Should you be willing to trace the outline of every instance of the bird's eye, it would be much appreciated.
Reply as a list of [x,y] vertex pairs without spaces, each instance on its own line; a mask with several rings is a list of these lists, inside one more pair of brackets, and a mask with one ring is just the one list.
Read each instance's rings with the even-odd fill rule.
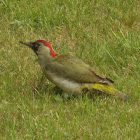
[[40,47],[39,46],[39,43],[36,43],[36,42],[32,45],[36,48]]

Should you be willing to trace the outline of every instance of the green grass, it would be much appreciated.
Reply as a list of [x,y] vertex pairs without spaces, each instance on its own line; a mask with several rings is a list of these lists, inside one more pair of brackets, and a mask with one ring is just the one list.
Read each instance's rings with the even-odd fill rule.
[[[0,139],[14,140],[31,139],[87,139],[127,140],[138,140],[140,136],[140,86],[140,27],[140,4],[138,0],[90,0],[58,0],[49,1],[41,0],[26,0],[22,1],[18,0],[1,0],[0,3]],[[125,103],[110,97],[97,97],[93,100],[86,97],[75,98],[64,102],[61,97],[49,94],[54,85],[45,79],[39,86],[43,74],[36,60],[37,58],[31,50],[24,46],[19,44],[19,41],[34,41],[39,39],[43,39],[50,42],[55,50],[60,54],[70,54],[78,57],[115,81],[115,87],[119,90],[131,96],[134,100]]]

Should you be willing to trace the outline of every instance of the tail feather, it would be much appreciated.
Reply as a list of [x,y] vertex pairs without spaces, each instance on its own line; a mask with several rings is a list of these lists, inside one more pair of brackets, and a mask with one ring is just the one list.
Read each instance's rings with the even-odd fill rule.
[[84,86],[84,88],[88,88],[89,91],[91,91],[95,89],[96,90],[109,94],[117,97],[123,100],[125,100],[132,99],[132,98],[125,94],[119,91],[112,86],[108,84],[105,84],[95,83],[93,84],[84,84],[83,88]]
[[109,78],[104,78],[111,83],[114,83],[114,81]]

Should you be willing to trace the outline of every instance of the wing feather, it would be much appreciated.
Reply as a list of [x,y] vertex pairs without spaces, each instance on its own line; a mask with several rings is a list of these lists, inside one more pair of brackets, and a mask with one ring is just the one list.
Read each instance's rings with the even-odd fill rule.
[[[72,56],[68,55],[60,55],[56,57],[53,62],[53,65],[49,66],[51,67],[51,71],[52,71],[56,74],[64,78],[68,78],[67,79],[81,83],[113,83],[113,81],[108,78],[106,78],[96,74],[90,66],[85,63],[81,60]],[[57,74],[56,72],[57,70]]]

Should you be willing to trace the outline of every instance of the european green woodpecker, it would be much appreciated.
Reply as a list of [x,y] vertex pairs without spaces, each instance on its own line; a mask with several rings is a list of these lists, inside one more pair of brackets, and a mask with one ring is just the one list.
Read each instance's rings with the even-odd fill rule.
[[94,91],[94,90],[113,95],[125,100],[129,98],[127,95],[115,89],[111,84],[114,83],[111,79],[102,76],[94,72],[93,68],[79,59],[69,55],[60,55],[54,52],[54,51],[51,45],[47,42],[43,40],[38,40],[34,42],[23,42],[21,41],[19,42],[31,48],[36,54],[39,60],[40,65],[43,72],[47,79],[53,83],[65,92],[71,95],[77,95],[83,93],[85,90],[89,92],[90,91]]

